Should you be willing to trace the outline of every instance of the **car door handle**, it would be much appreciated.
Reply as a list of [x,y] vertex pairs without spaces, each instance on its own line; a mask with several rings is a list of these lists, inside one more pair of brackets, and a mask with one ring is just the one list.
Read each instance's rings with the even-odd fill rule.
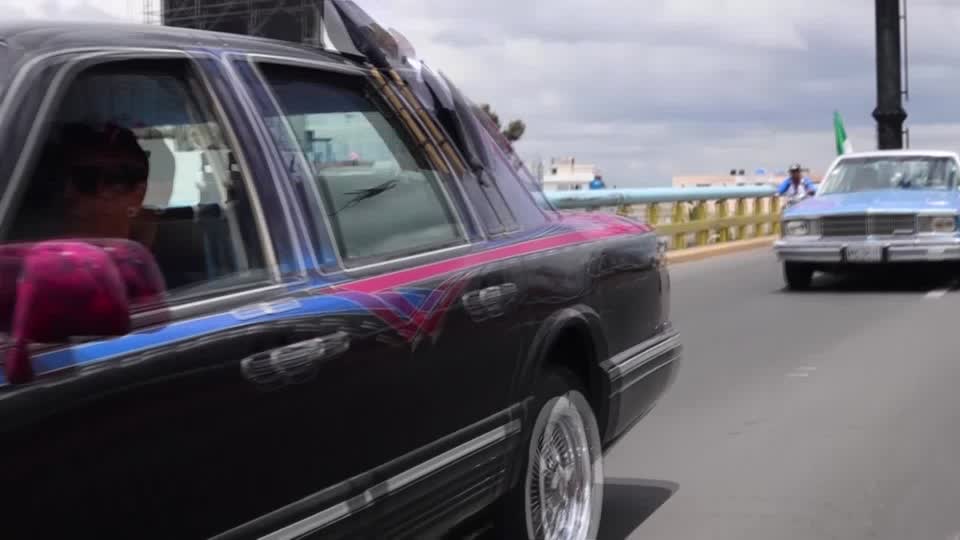
[[320,363],[341,355],[349,350],[350,342],[349,335],[340,331],[325,336],[309,339],[251,355],[241,360],[240,364],[243,377],[248,381],[265,390],[273,390],[284,386],[309,382],[315,378]]
[[503,284],[469,292],[462,296],[462,303],[473,320],[477,322],[503,316],[515,301],[518,295],[519,290],[516,284],[507,282]]

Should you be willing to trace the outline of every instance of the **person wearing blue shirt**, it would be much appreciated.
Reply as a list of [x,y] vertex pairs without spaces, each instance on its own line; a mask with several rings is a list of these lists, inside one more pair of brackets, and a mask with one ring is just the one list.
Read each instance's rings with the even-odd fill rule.
[[794,197],[800,194],[802,189],[807,197],[816,193],[816,187],[812,181],[808,177],[804,176],[802,167],[798,164],[792,164],[789,169],[789,177],[784,180],[780,185],[778,189],[778,195],[790,197]]

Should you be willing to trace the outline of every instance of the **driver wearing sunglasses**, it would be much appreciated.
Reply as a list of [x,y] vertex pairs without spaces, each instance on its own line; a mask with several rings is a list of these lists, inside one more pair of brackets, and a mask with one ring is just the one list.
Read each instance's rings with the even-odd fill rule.
[[70,237],[118,238],[131,239],[136,218],[140,214],[146,192],[149,169],[148,155],[140,146],[133,131],[109,124],[101,132],[84,125],[71,125],[65,130],[63,159],[61,173],[66,185],[64,194],[66,226]]

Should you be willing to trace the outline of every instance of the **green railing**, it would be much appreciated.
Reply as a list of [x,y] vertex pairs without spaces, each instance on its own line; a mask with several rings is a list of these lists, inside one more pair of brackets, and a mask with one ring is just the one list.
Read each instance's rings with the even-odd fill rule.
[[772,186],[703,188],[660,188],[545,192],[549,201],[559,210],[606,210],[641,220],[655,226],[660,235],[671,239],[671,249],[682,249],[692,246],[700,246],[779,234],[780,200]]

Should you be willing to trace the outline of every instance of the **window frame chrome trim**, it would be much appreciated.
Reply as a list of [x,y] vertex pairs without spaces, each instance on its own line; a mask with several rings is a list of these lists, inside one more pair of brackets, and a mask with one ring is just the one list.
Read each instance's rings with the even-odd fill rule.
[[[236,127],[228,116],[220,98],[211,83],[208,76],[199,65],[193,62],[195,70],[202,80],[218,119],[230,143],[232,153],[241,169],[246,195],[250,202],[254,220],[260,237],[261,248],[263,252],[265,266],[273,282],[281,282],[279,264],[273,244],[269,225],[266,219],[260,199],[260,194],[254,181],[247,157],[236,134]],[[207,52],[191,52],[186,53],[191,60],[201,57],[216,60],[216,56]]]
[[342,268],[343,273],[348,276],[358,273],[362,273],[369,270],[392,265],[408,266],[408,263],[423,259],[427,259],[441,255],[447,254],[451,254],[462,251],[469,251],[475,244],[468,243],[442,248],[427,252],[413,254],[397,257],[360,265]]
[[[469,218],[482,241],[486,241],[499,237],[488,233],[485,226],[480,218],[474,202],[466,190],[464,183],[465,178],[457,176],[455,169],[444,151],[438,151],[438,155],[446,164],[456,188],[464,202]],[[437,130],[447,139],[447,143],[459,156],[464,165],[465,174],[468,172],[476,177],[478,183],[480,179],[475,171],[470,170],[470,165],[463,153],[455,144],[441,123],[434,118]],[[406,98],[403,92],[396,92],[399,101],[410,111],[411,115],[424,132],[425,136],[433,140],[432,130],[425,126],[423,121]],[[398,86],[396,82],[390,77],[384,77],[386,85]],[[416,95],[408,84],[408,89],[416,100]],[[439,141],[434,141],[439,146]]]
[[[436,184],[440,189],[448,210],[452,212],[455,219],[461,242],[452,246],[448,245],[433,250],[396,256],[385,256],[385,260],[367,264],[351,265],[344,260],[339,242],[333,233],[334,229],[329,219],[329,210],[323,196],[313,184],[310,190],[314,194],[323,213],[322,218],[332,245],[338,268],[346,274],[418,258],[426,257],[459,249],[468,249],[474,245],[466,229],[462,212],[453,201],[441,177],[441,171],[432,171],[436,178]],[[241,55],[246,57],[264,88],[270,91],[270,85],[259,67],[261,63],[284,65],[324,71],[329,69],[329,63],[298,58],[268,55]],[[348,75],[353,75],[364,78],[366,84],[371,85],[369,70],[361,68],[338,66],[333,70]],[[298,152],[298,160],[307,172],[312,171],[302,149]],[[269,96],[275,108],[282,113],[283,109],[271,90]],[[286,118],[284,124],[288,136],[297,140]],[[410,149],[404,140],[404,146],[416,156],[416,151]],[[257,56],[270,60],[254,61]],[[401,123],[400,129],[406,132],[408,128]],[[473,208],[467,208],[468,213],[472,213]],[[391,122],[393,130],[398,128]],[[384,101],[389,108],[389,103],[385,98]],[[410,107],[404,101],[403,106]],[[275,147],[277,141],[272,141]],[[425,156],[420,157],[429,161]],[[318,259],[317,266],[321,267]]]
[[[315,247],[309,240],[310,236],[305,215],[296,200],[296,195],[286,189],[281,180],[289,175],[286,171],[278,169],[274,159],[268,159],[267,167],[271,170],[272,184],[279,195],[280,201],[284,209],[285,217],[290,238],[296,252],[294,255],[299,266],[299,273],[304,277],[309,267],[304,254],[308,252],[313,261],[312,267],[318,270],[323,268]],[[231,80],[242,107],[259,133],[261,147],[269,143],[271,149],[276,150],[276,145],[272,140],[269,128],[265,125],[263,117],[253,100],[248,86],[236,70],[235,61],[247,61],[248,53],[226,53],[221,56],[221,63]]]
[[[308,177],[303,180],[309,184],[305,189],[316,198],[321,212],[322,224],[331,244],[337,266],[342,269],[345,265],[341,255],[340,248],[333,232],[333,226],[329,219],[329,212],[323,198],[314,182]],[[286,134],[292,141],[297,142],[296,135],[284,113],[282,108],[257,63],[248,54],[245,59],[257,78],[261,86],[266,92],[273,106],[277,112],[284,116],[282,124]],[[312,250],[314,257],[315,267],[322,270],[324,266],[317,255],[316,250],[318,246],[314,246],[312,240],[317,236],[315,231],[305,230],[305,238]],[[306,159],[305,153],[301,147],[296,153],[298,162],[303,171],[308,174],[312,173],[312,169]],[[324,69],[317,67],[317,62],[306,61],[302,64],[294,62],[289,58],[290,62],[281,64],[299,66],[315,69]],[[272,146],[279,152],[278,144],[270,134],[268,128],[267,133]],[[293,200],[294,205],[298,207],[298,212],[302,214],[300,206],[304,202]],[[302,217],[301,222],[305,228],[309,228],[306,218]],[[290,173],[284,171],[282,178],[288,179]],[[363,76],[358,73],[343,73],[350,74]],[[258,115],[263,122],[262,115]],[[298,198],[294,192],[294,199]]]

